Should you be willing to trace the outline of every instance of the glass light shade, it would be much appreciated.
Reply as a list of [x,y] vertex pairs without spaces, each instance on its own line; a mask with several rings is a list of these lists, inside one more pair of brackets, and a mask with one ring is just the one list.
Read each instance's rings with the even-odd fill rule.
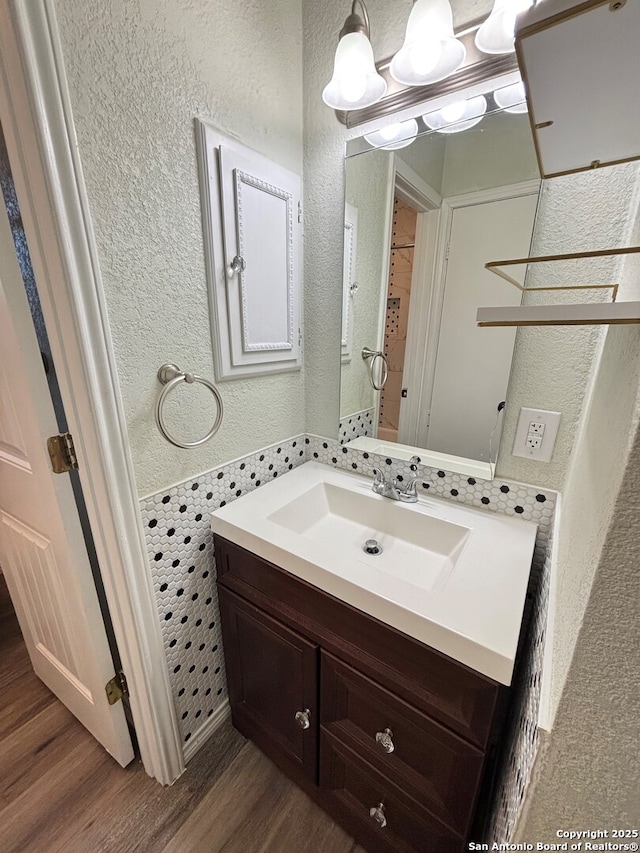
[[386,82],[376,71],[372,47],[367,37],[361,32],[351,32],[341,38],[337,47],[332,78],[323,91],[322,98],[328,106],[338,110],[351,110],[365,108],[377,102],[386,93],[387,87]]
[[416,119],[411,119],[400,123],[396,123],[369,134],[364,135],[365,140],[372,146],[386,150],[396,150],[410,145],[416,138],[418,131],[418,125]]
[[519,13],[529,8],[532,4],[532,0],[494,0],[494,5],[491,13],[476,32],[475,43],[479,50],[487,54],[503,54],[510,53],[515,50],[514,37],[516,18]]
[[519,82],[497,90],[493,94],[494,99],[498,107],[507,112],[517,114],[526,113],[528,110],[523,82]]
[[454,37],[452,12],[449,0],[418,0],[413,5],[408,21],[403,45],[393,58],[389,67],[390,74],[398,83],[411,86],[424,85],[442,80],[454,73],[465,59],[466,51],[462,43]]
[[443,133],[450,134],[464,131],[478,124],[486,113],[487,105],[486,98],[481,95],[465,100],[459,101],[427,114],[422,117],[426,125],[431,129]]

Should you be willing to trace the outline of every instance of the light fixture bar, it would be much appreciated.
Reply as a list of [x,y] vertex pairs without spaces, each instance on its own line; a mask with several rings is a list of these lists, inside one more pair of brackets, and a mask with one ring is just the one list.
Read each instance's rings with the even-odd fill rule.
[[465,25],[463,31],[455,35],[466,47],[466,60],[453,76],[427,86],[403,86],[393,79],[388,71],[392,56],[376,63],[377,71],[387,84],[387,94],[372,106],[358,110],[336,111],[336,115],[342,124],[349,128],[357,127],[366,123],[395,114],[399,111],[457,92],[499,76],[519,71],[515,54],[487,55],[480,52],[475,45],[474,38],[481,20]]

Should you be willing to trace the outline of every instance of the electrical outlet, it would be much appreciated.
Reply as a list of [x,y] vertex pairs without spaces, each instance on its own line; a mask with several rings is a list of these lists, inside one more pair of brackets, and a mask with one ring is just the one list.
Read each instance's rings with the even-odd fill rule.
[[521,408],[512,453],[513,455],[544,462],[549,462],[552,456],[561,416],[559,412],[532,409],[528,408]]

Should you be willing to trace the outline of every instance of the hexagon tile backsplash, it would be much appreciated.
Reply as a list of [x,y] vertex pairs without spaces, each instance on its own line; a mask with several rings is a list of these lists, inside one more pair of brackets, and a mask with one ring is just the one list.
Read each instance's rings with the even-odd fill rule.
[[[313,460],[370,476],[374,465],[399,478],[412,476],[407,464],[351,449],[339,441],[311,435],[298,435],[245,456],[140,500],[149,558],[175,704],[183,742],[185,760],[189,760],[226,713],[228,705],[215,578],[215,562],[209,516],[212,511],[305,462]],[[524,623],[530,625],[530,637],[518,666],[516,696],[511,715],[512,729],[496,800],[492,841],[508,841],[523,801],[537,745],[537,725],[550,567],[550,544],[556,492],[501,480],[483,481],[421,465],[419,490],[439,497],[537,522],[538,530]]]

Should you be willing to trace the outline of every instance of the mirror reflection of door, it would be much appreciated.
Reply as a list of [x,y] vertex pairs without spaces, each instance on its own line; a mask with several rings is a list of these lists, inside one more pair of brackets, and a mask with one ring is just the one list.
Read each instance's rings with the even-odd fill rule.
[[444,295],[440,320],[434,374],[426,377],[423,392],[426,415],[423,422],[423,431],[416,443],[435,451],[489,462],[497,449],[502,425],[497,406],[505,399],[516,332],[514,327],[483,329],[475,324],[477,309],[482,306],[520,304],[521,292],[483,269],[487,257],[522,257],[528,254],[537,202],[537,191],[522,194],[522,187],[504,187],[445,200],[442,207],[449,210],[446,243],[447,264],[443,284]]
[[392,232],[386,305],[384,321],[383,351],[388,361],[388,378],[380,395],[377,436],[382,440],[397,442],[404,385],[403,379],[408,328],[416,229],[417,211],[396,195],[394,199]]

